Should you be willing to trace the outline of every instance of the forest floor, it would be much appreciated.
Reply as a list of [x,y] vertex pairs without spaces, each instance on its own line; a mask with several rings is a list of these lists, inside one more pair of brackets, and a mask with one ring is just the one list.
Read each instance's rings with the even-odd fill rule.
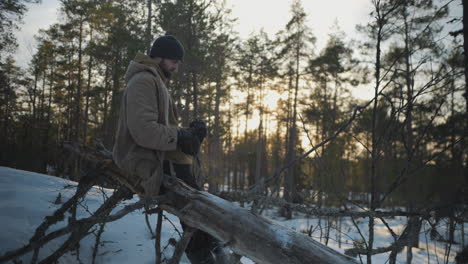
[[[74,194],[77,184],[71,181],[47,175],[13,169],[0,166],[0,255],[27,244],[38,225],[42,222],[44,217],[50,215],[62,205],[54,204],[60,192],[62,203]],[[106,224],[95,263],[155,263],[155,246],[145,220],[145,214],[140,210],[135,211],[116,221]],[[355,219],[356,226],[348,217],[331,219],[295,214],[292,220],[286,220],[277,216],[277,209],[273,208],[265,211],[264,215],[279,224],[298,231],[306,233],[310,230],[313,238],[325,244],[327,235],[327,223],[331,223],[329,229],[327,245],[340,252],[357,245],[362,244],[367,237],[368,219]],[[446,243],[430,239],[428,223],[424,222],[420,235],[419,248],[413,248],[413,263],[454,263],[455,253],[461,250],[460,243],[450,245]],[[176,216],[164,212],[165,218],[162,224],[161,244],[163,249],[163,258],[169,259],[172,255],[174,247],[167,242],[172,238],[179,239],[179,233],[182,229]],[[89,212],[95,210],[102,202],[105,196],[111,194],[112,190],[95,187],[90,190],[84,200],[79,203],[77,214],[79,218],[89,216]],[[376,220],[375,232],[376,236],[374,247],[384,247],[390,245],[393,239],[386,226],[380,220]],[[79,251],[79,258],[82,263],[91,263],[96,236],[92,234],[81,241]],[[48,256],[67,238],[63,237],[54,240],[41,248],[39,259]],[[396,217],[392,219],[386,219],[388,225],[397,233],[401,232],[405,226],[406,217]],[[60,259],[60,263],[78,263],[76,251],[65,255]],[[443,236],[447,236],[447,220],[441,220],[437,226],[437,231]],[[388,263],[388,253],[373,256],[373,263]],[[406,263],[406,247],[398,256],[398,263]],[[455,233],[455,241],[461,242],[461,226],[457,225]],[[128,200],[120,204],[114,211],[121,209],[124,205],[135,202],[138,198],[134,196],[133,200]],[[66,226],[66,220],[52,226],[50,231]],[[150,215],[150,224],[154,230],[156,224],[156,215]],[[28,263],[32,253],[22,256],[23,263]],[[358,262],[366,263],[366,256],[357,257]],[[244,257],[241,263],[254,263],[248,259]],[[184,254],[181,263],[190,263]]]

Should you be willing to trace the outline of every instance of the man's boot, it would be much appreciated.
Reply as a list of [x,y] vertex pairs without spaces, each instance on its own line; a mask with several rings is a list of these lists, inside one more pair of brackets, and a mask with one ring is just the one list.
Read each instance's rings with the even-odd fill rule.
[[[206,233],[200,230],[196,230],[193,235],[185,251],[186,254],[192,264],[217,264],[214,253],[215,249],[218,245],[217,241],[213,237]],[[185,224],[181,223],[184,229]]]

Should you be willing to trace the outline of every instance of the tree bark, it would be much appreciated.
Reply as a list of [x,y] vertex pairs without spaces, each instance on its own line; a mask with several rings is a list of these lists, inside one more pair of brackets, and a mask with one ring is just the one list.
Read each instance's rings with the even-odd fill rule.
[[199,110],[198,105],[198,86],[197,73],[192,68],[191,77],[192,84],[193,90],[193,119],[198,119]]
[[[221,97],[221,90],[222,80],[220,75],[215,86],[216,91],[215,100],[214,123],[213,139],[212,144],[213,144],[213,148],[211,153],[214,154],[211,161],[215,164],[209,167],[213,168],[213,175],[210,175],[210,184],[209,188],[210,192],[217,192],[219,188],[218,183],[220,178],[222,180],[222,171],[221,167],[222,157],[223,153],[221,144],[221,135],[220,131],[221,127],[220,113]],[[223,181],[220,182],[223,183]]]
[[[464,67],[465,87],[464,97],[465,99],[465,124],[464,135],[468,134],[468,0],[462,0],[463,10],[463,33],[464,41],[463,45],[464,49]],[[468,156],[466,148],[468,144],[467,140],[465,136],[462,142],[462,150],[466,159],[465,165],[468,162]],[[466,177],[468,181],[468,176],[466,176]]]
[[[381,14],[380,5],[379,2],[375,3],[375,7],[377,15],[377,21],[376,21],[378,29],[376,38],[377,38],[376,46],[375,67],[375,77],[374,100],[372,112],[372,124],[371,135],[372,139],[371,144],[371,162],[370,179],[371,197],[369,207],[371,211],[375,210],[377,202],[376,173],[376,167],[378,155],[377,142],[377,113],[379,89],[380,85],[381,56],[381,52],[382,32],[384,24],[384,19]],[[370,264],[372,263],[372,252],[374,240],[374,218],[370,216],[368,225],[369,231],[369,237],[367,249],[367,263]]]
[[74,139],[77,143],[78,142],[80,138],[81,125],[80,123],[81,119],[81,115],[82,87],[82,55],[83,51],[82,47],[83,37],[83,28],[84,20],[82,16],[80,18],[79,30],[78,57],[78,70],[77,91],[75,101],[75,127],[76,131],[74,133]]
[[152,0],[147,0],[147,13],[148,11],[146,30],[146,38],[145,42],[146,46],[146,51],[147,55],[149,55],[151,50],[151,43],[152,35],[151,29],[152,25],[151,21],[152,13]]
[[[91,78],[93,63],[93,57],[91,54],[89,57],[88,66],[87,79],[86,92],[85,107],[84,114],[83,135],[83,144],[87,144],[88,131],[89,113],[90,98],[91,88],[91,82],[92,76]],[[93,25],[90,25],[90,38],[89,43],[93,43]]]

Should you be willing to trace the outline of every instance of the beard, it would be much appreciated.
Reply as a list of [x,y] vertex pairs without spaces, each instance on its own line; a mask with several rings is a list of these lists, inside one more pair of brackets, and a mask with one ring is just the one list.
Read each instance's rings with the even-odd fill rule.
[[171,79],[172,75],[172,72],[167,69],[166,65],[162,62],[160,62],[159,65],[165,77],[165,78],[170,79]]

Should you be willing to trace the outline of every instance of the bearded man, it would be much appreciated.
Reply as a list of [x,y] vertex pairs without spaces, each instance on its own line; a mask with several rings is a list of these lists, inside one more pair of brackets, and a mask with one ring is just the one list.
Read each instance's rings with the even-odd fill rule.
[[[192,187],[200,190],[192,171],[193,158],[199,151],[201,143],[206,135],[207,131],[205,123],[199,120],[193,120],[188,128],[182,128],[178,126],[176,108],[167,87],[172,74],[178,72],[178,68],[184,57],[184,49],[180,42],[174,37],[170,35],[158,37],[154,42],[149,56],[141,54],[136,55],[135,59],[130,62],[125,77],[126,85],[122,98],[116,138],[113,150],[113,155],[115,163],[126,172],[129,179],[127,185],[133,191],[142,197],[151,197],[166,192],[161,185],[164,173],[178,177]],[[204,232],[197,230],[194,234],[185,251],[192,264],[215,263],[218,243],[213,237]],[[185,228],[185,224],[181,222],[182,227]]]

